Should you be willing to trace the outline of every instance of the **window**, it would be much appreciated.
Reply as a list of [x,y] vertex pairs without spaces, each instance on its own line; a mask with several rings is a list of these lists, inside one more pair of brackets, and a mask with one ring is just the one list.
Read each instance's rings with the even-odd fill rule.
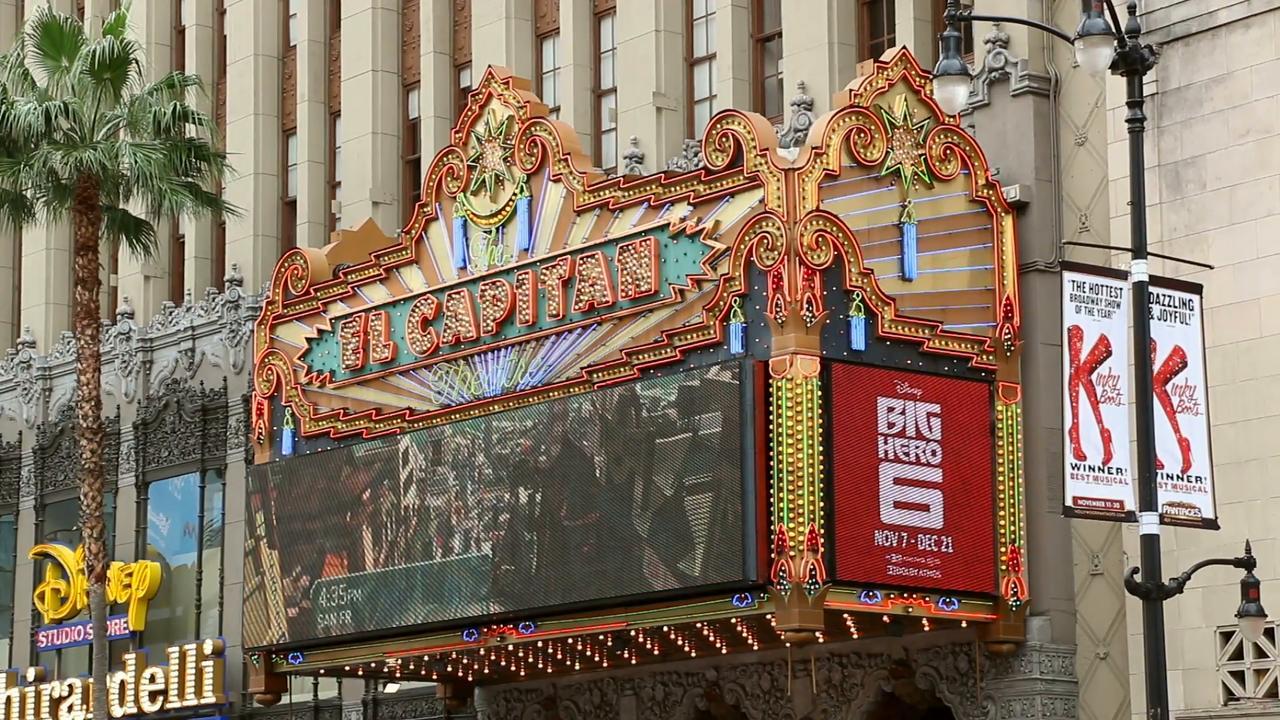
[[596,162],[604,172],[613,172],[617,165],[617,97],[615,68],[616,50],[615,23],[616,13],[612,10],[596,15],[595,35],[597,56],[595,79],[595,147]]
[[558,118],[560,109],[558,80],[559,60],[559,46],[560,36],[558,32],[554,32],[538,37],[539,48],[538,61],[538,86],[537,91],[540,98],[548,107],[549,117]]
[[221,218],[215,228],[212,251],[213,279],[216,286],[223,287],[226,273],[226,220]]
[[330,214],[329,231],[333,233],[341,219],[340,203],[342,147],[341,122],[341,113],[333,113],[330,119],[331,125],[330,129],[331,133],[329,172],[330,195]]
[[859,24],[861,31],[859,56],[862,60],[878,58],[884,52],[896,44],[895,23],[895,9],[893,0],[859,0],[860,4]]
[[299,41],[299,0],[288,0],[287,34],[288,44],[289,47],[295,47]]
[[455,120],[459,117],[466,104],[473,82],[472,74],[471,15],[471,2],[454,2],[452,49],[456,93],[454,99]]
[[[81,543],[80,507],[78,497],[72,496],[45,502],[38,512],[37,542],[48,543],[60,543],[73,548]],[[37,663],[47,668],[53,677],[69,677],[88,674],[90,670],[91,647],[81,646],[37,653]],[[107,547],[113,550],[115,535],[115,499],[113,491],[104,494],[103,505]],[[37,580],[45,575],[45,561],[35,563],[34,569]],[[79,619],[89,618],[87,610]]]
[[403,211],[406,216],[417,203],[421,184],[420,94],[419,86],[415,85],[405,89],[405,120],[403,138],[403,178],[402,182],[404,202]]
[[180,217],[173,224],[174,231],[170,247],[169,288],[169,299],[176,304],[180,304],[184,301],[185,278],[185,221]]
[[189,0],[176,0],[174,15],[175,26],[174,31],[173,56],[172,67],[177,71],[185,71],[186,40],[185,33],[189,18]]
[[[959,29],[963,37],[962,42],[962,51],[967,61],[972,67],[974,58],[974,47],[973,24],[969,22],[959,23]],[[933,14],[934,28],[933,37],[937,37],[945,28],[945,20],[946,0],[934,0],[933,7]],[[962,0],[961,7],[972,8],[971,0]]]
[[282,216],[281,239],[282,252],[296,247],[296,231],[299,151],[298,144],[298,138],[296,132],[288,132],[285,137],[286,163],[285,196]]
[[15,510],[0,514],[0,659],[11,666],[14,611],[14,592],[17,540],[17,515]]
[[222,560],[222,533],[224,498],[221,472],[216,471],[190,473],[152,482],[146,488],[145,559],[160,563],[164,580],[149,605],[147,626],[143,634],[142,645],[150,657],[162,657],[166,647],[220,634],[220,597],[219,578]]
[[470,92],[472,88],[472,81],[471,68],[470,63],[457,67],[457,95],[455,98],[455,119],[460,116],[467,103]]
[[755,0],[752,17],[753,38],[754,102],[756,111],[775,122],[781,122],[785,106],[783,86],[783,45],[781,15],[781,0]]
[[687,41],[687,49],[689,72],[688,82],[692,94],[688,121],[690,138],[700,137],[714,111],[717,81],[715,0],[690,0],[687,6],[689,10]]

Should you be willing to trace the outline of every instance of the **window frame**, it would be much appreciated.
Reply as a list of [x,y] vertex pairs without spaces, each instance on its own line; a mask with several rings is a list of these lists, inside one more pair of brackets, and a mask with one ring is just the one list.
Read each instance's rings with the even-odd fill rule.
[[[593,159],[596,165],[607,174],[617,173],[619,158],[617,111],[617,13],[615,7],[610,6],[594,13],[592,30],[593,50],[592,90],[593,100],[593,125],[592,129]],[[611,54],[613,62],[613,77],[610,87],[604,88],[601,83],[602,60],[606,51]],[[603,98],[612,95],[614,112],[613,126],[606,131],[601,106]],[[605,132],[612,133],[614,140],[613,164],[605,168],[603,155],[604,147],[603,136]],[[612,46],[607,51],[602,48],[601,23],[606,16],[612,19]]]
[[[421,86],[417,83],[403,87],[401,108],[402,112],[402,147],[401,151],[402,165],[402,195],[405,204],[401,211],[406,217],[417,204],[420,199],[422,172],[421,103]],[[419,101],[416,105],[410,102],[411,97],[416,93]]]
[[686,79],[689,100],[686,113],[686,132],[689,138],[698,138],[702,133],[697,127],[696,108],[699,100],[697,96],[695,75],[697,66],[704,63],[710,63],[712,68],[711,93],[705,100],[709,100],[711,104],[711,112],[708,116],[708,121],[714,114],[718,93],[715,86],[717,55],[714,42],[714,35],[709,38],[708,53],[701,55],[695,55],[694,30],[694,21],[700,18],[716,18],[715,0],[705,0],[709,11],[705,15],[694,17],[694,4],[698,0],[685,0],[685,32]]
[[[282,253],[297,247],[297,189],[300,160],[300,143],[296,129],[283,133],[282,149],[284,176],[281,184],[282,206],[280,229],[280,247]],[[290,194],[290,175],[294,177],[293,195]],[[295,151],[290,158],[290,139]]]
[[[896,44],[896,3],[892,0],[858,0],[858,52],[859,62],[878,58],[885,51]],[[870,19],[872,5],[883,4],[884,16],[887,20],[884,35],[873,37]],[[883,43],[884,47],[877,53],[871,52],[872,44]]]
[[[535,62],[536,90],[538,97],[548,106],[548,116],[558,119],[561,107],[560,102],[561,98],[559,70],[561,69],[560,58],[561,33],[558,28],[535,36]],[[555,66],[548,70],[544,65],[543,44],[549,40],[554,40],[554,46],[553,51]],[[546,77],[549,73],[552,77],[555,89],[554,103],[548,103],[545,91],[546,83]]]
[[[782,85],[783,70],[771,75],[765,75],[764,58],[764,46],[775,39],[782,43],[783,36],[781,0],[754,0],[751,9],[752,71],[753,108],[756,112],[764,116],[771,122],[776,124],[782,122],[785,116],[786,104]],[[766,104],[765,82],[776,78],[780,85],[779,92],[779,106],[777,114],[769,114]],[[763,3],[778,1],[778,24],[776,28],[765,29],[763,25],[764,19]]]
[[336,231],[337,226],[341,219],[341,212],[334,213],[334,203],[340,203],[340,197],[342,177],[339,167],[342,146],[341,137],[341,111],[328,113],[328,129],[330,141],[328,145],[327,180],[329,202],[327,228],[330,233]]

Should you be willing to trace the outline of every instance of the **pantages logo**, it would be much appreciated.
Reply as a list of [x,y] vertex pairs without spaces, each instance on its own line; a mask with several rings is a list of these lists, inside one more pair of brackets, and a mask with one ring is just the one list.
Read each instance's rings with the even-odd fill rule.
[[[44,577],[34,589],[33,603],[46,624],[59,623],[76,618],[86,609],[88,582],[85,570],[85,553],[83,545],[74,549],[64,545],[51,543],[37,545],[30,550],[29,559],[46,559]],[[127,605],[126,621],[128,629],[135,632],[144,630],[149,601],[156,596],[162,579],[161,566],[155,561],[141,560],[129,563],[113,562],[108,569],[106,592],[109,605]]]
[[108,674],[108,711],[105,715],[97,713],[93,705],[93,679],[73,678],[46,681],[44,667],[33,667],[26,670],[21,681],[15,670],[0,675],[0,717],[4,720],[94,720],[105,717],[123,718],[168,711],[219,706],[226,702],[224,686],[225,644],[221,639],[207,639],[201,642],[166,648],[167,665],[145,666],[146,656],[143,652],[128,652],[123,657],[123,669]]

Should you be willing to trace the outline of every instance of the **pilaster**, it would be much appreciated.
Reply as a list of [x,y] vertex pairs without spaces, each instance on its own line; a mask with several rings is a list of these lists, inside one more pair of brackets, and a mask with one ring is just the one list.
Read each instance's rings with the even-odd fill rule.
[[[138,315],[147,319],[159,311],[162,302],[170,299],[169,274],[169,258],[173,248],[174,218],[152,218],[155,228],[155,251],[153,256],[146,258],[137,256],[122,247],[118,252],[118,283],[120,297],[129,297]],[[135,5],[130,14],[129,31],[143,47],[146,58],[143,68],[144,82],[154,82],[173,70],[172,49],[175,4],[170,2],[152,2]],[[136,214],[143,209],[135,204],[132,209]]]
[[[213,118],[215,64],[214,2],[186,2],[185,49],[185,70],[200,77],[204,85],[202,90],[191,95],[188,99],[196,109]],[[206,288],[222,288],[223,278],[214,276],[214,254],[215,228],[219,220],[211,216],[184,218],[184,267],[185,289],[195,296],[203,294]],[[216,192],[219,188],[211,187],[208,189]]]
[[280,125],[282,20],[278,1],[226,0],[227,62],[227,150],[235,165],[236,174],[227,181],[226,199],[242,211],[242,217],[227,220],[227,265],[239,264],[248,287],[258,288],[269,278],[278,256],[280,207],[282,198],[281,176],[282,154]]
[[642,150],[656,161],[678,153],[685,134],[685,87],[684,36],[685,14],[684,0],[656,0],[642,3],[619,2],[615,30],[617,45],[619,169],[623,166],[621,160],[628,137],[637,136]]
[[[896,3],[895,30],[896,45],[907,46],[916,56],[922,67],[932,68],[936,61],[937,51],[937,34],[940,30],[933,18],[934,5],[933,0],[901,0]],[[994,12],[984,6],[984,12]]]
[[400,133],[404,123],[405,111],[399,74],[400,42],[399,3],[394,0],[373,0],[362,4],[344,3],[342,20],[341,89],[344,107],[359,110],[345,113],[342,124],[343,141],[342,227],[356,227],[371,217],[380,227],[397,228],[401,226],[400,191],[401,146]]
[[419,3],[421,33],[420,128],[423,153],[422,167],[424,175],[435,153],[448,144],[453,122],[453,111],[456,81],[451,52],[453,25],[451,6],[427,0]]
[[[18,323],[18,312],[21,302],[16,290],[19,286],[18,274],[22,260],[17,244],[18,233],[7,227],[0,227],[0,287],[11,288],[10,292],[0,293],[0,347],[12,347],[20,330]],[[19,0],[0,0],[0,42],[5,48],[10,46],[18,31],[19,7]]]
[[472,3],[472,76],[477,82],[488,66],[493,65],[507,68],[520,77],[532,78],[534,71],[534,58],[533,5],[532,0],[486,0]]
[[[20,304],[20,326],[30,326],[39,346],[45,349],[52,347],[61,332],[70,328],[72,296],[72,239],[69,225],[66,221],[51,224],[39,223],[26,226],[22,231],[22,255],[19,272],[28,282],[22,282]],[[75,11],[74,0],[24,0],[24,17],[30,18],[39,7],[50,5],[57,11],[70,14]]]
[[329,150],[328,73],[328,29],[326,25],[327,8],[324,3],[304,2],[298,5],[299,41],[297,47],[297,128],[299,144],[297,236],[299,247],[321,247],[328,242],[329,198],[328,169]]
[[843,2],[839,0],[822,0],[803,4],[782,4],[782,10],[785,87],[790,92],[800,80],[806,84],[807,93],[815,99],[813,111],[819,115],[831,109],[831,99],[833,94],[844,87],[856,77],[858,7],[857,3]]
[[560,0],[560,41],[561,63],[559,71],[560,119],[576,129],[583,148],[589,150],[592,146],[591,130],[594,124],[594,98],[593,94],[595,61],[594,34],[594,17],[591,0]]
[[[752,47],[751,0],[713,0],[716,4],[717,93],[716,108],[733,108],[748,109],[752,107]],[[784,23],[788,11],[784,6]]]

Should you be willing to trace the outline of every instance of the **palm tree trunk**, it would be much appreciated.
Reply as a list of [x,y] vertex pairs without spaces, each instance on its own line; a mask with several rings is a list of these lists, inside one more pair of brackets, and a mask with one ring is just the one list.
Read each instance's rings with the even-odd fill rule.
[[109,554],[105,541],[103,444],[105,439],[101,390],[99,241],[101,222],[100,198],[96,180],[87,177],[80,180],[73,203],[74,239],[74,269],[73,322],[77,345],[77,380],[76,407],[79,446],[81,519],[91,620],[93,628],[92,673],[94,681],[92,700],[95,717],[106,718],[109,712],[107,678],[110,663],[107,630],[106,582]]

